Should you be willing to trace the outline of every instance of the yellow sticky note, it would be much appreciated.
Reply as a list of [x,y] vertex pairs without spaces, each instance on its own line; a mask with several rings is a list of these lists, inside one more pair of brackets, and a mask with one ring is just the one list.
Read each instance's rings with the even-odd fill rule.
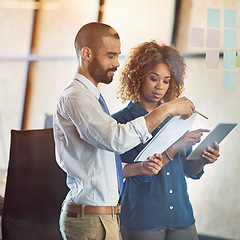
[[236,67],[240,67],[240,51],[237,51],[236,58]]

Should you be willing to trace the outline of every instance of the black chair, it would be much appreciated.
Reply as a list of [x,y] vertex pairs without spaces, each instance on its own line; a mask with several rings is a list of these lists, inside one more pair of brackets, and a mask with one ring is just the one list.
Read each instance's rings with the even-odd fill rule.
[[10,157],[8,171],[2,216],[2,234],[3,240],[55,240],[62,239],[59,229],[59,217],[62,203],[69,189],[66,187],[66,175],[57,164],[55,160],[55,148],[52,129],[43,129],[39,130],[33,130],[21,131],[11,130],[11,137]]

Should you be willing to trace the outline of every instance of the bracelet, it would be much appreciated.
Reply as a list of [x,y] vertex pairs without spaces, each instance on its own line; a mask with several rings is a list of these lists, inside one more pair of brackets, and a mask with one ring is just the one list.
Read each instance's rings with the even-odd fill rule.
[[173,161],[173,158],[170,157],[166,149],[165,152],[165,153],[169,160],[172,161]]

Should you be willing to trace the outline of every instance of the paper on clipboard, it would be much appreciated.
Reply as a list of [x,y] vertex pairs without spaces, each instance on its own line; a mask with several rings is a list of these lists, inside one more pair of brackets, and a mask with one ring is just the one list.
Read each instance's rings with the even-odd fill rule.
[[194,113],[192,116],[185,120],[182,119],[181,116],[175,116],[166,124],[164,126],[154,137],[149,143],[138,155],[135,159],[134,162],[141,161],[146,161],[149,156],[153,156],[156,153],[162,153],[174,143],[181,137],[190,129],[193,124],[196,117],[197,113]]

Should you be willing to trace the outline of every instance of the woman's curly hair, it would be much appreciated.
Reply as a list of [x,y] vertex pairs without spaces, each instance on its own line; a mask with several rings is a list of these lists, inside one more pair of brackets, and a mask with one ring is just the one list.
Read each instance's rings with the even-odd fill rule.
[[125,102],[128,100],[132,100],[133,102],[137,102],[140,88],[142,83],[147,75],[157,64],[162,63],[167,65],[171,74],[171,79],[169,88],[166,94],[161,100],[161,102],[168,102],[175,99],[180,96],[184,89],[184,85],[185,69],[186,67],[184,59],[179,53],[173,46],[168,46],[164,44],[160,45],[155,41],[149,41],[151,42],[146,42],[139,45],[135,48],[132,48],[130,54],[126,60],[124,68],[121,70],[119,82],[120,82],[118,93],[118,97],[122,98],[122,101]]

